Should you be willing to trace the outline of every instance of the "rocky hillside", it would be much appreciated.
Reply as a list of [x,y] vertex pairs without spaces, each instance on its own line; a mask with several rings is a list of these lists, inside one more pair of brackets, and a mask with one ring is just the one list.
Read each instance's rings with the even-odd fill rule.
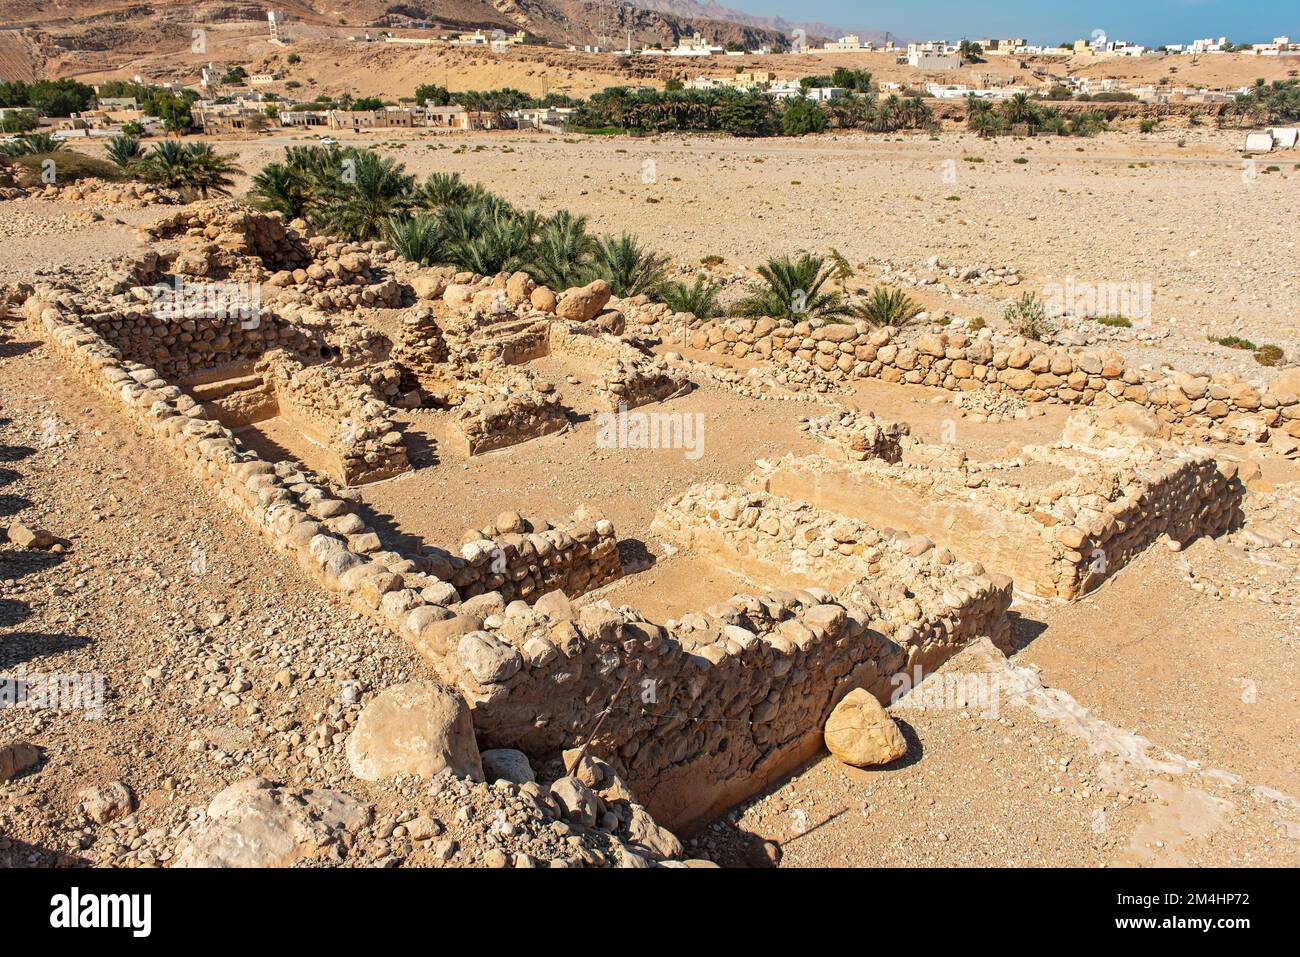
[[26,0],[6,2],[5,23],[27,27],[30,35],[43,34],[65,51],[133,52],[157,39],[175,34],[177,25],[247,23],[252,27],[264,19],[266,9],[283,9],[300,29],[381,25],[404,26],[423,21],[442,28],[523,30],[556,43],[623,47],[631,36],[632,43],[674,45],[679,38],[697,33],[717,43],[738,42],[750,47],[765,45],[780,49],[789,45],[791,31],[725,8],[672,0],[633,4],[593,0],[358,0],[345,6],[330,0],[251,0],[192,4],[169,0],[131,3],[124,0],[64,0],[50,4]]

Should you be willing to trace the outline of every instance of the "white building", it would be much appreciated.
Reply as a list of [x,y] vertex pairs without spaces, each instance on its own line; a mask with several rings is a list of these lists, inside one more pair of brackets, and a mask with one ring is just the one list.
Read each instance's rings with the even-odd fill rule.
[[289,41],[285,27],[287,20],[286,14],[282,11],[276,10],[267,10],[267,16],[270,38],[273,43],[284,44]]
[[936,71],[948,71],[960,69],[962,63],[961,58],[953,55],[933,53],[918,52],[909,52],[907,59],[908,65],[918,69]]
[[868,51],[872,50],[872,46],[869,42],[863,45],[858,35],[847,34],[837,40],[823,43],[823,50],[827,52],[847,52]]

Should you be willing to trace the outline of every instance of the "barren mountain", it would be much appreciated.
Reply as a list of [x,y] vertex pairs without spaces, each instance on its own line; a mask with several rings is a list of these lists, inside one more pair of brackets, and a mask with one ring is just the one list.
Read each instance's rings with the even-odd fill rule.
[[849,32],[854,32],[865,41],[882,42],[888,38],[897,38],[887,31],[862,29],[847,29],[841,26],[815,21],[790,21],[778,16],[768,17],[754,15],[707,0],[703,3],[696,0],[636,0],[635,6],[671,14],[679,18],[728,21],[742,25],[775,31],[792,36],[795,30],[802,29],[811,38],[837,38]]
[[[192,4],[170,1],[137,3],[115,0],[57,0],[51,4],[33,0],[6,0],[0,19],[10,35],[5,47],[15,46],[0,64],[7,79],[50,70],[83,51],[139,56],[181,42],[188,46],[192,26],[247,23],[256,32],[268,9],[284,10],[298,39],[337,32],[348,27],[408,27],[424,23],[436,28],[522,30],[556,43],[622,48],[626,43],[673,45],[682,37],[697,33],[718,44],[737,42],[749,47],[764,45],[779,49],[789,47],[791,32],[768,25],[766,21],[720,7],[681,3],[681,11],[594,0],[361,0],[344,5],[334,0],[257,0]],[[23,49],[17,49],[14,36],[22,38]]]

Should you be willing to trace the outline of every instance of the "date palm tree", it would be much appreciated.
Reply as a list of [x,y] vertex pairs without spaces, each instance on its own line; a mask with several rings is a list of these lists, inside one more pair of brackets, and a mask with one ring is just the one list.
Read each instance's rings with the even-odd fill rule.
[[688,286],[682,281],[671,281],[661,284],[653,295],[675,312],[692,314],[700,321],[709,321],[721,315],[723,310],[719,302],[719,285],[708,281],[702,273],[698,273],[692,285]]
[[607,236],[601,237],[596,243],[589,272],[590,279],[605,279],[615,295],[624,298],[651,292],[665,280],[664,270],[668,257],[659,255],[650,250],[643,248],[632,235],[622,234],[617,237]]
[[595,239],[586,232],[586,216],[575,216],[567,210],[560,210],[542,222],[536,233],[537,237],[531,253],[527,269],[537,281],[557,291],[579,284],[590,267],[596,244]]
[[105,151],[107,158],[121,169],[125,170],[133,166],[140,158],[144,152],[139,138],[120,134],[110,138],[106,144]]
[[799,320],[813,318],[832,318],[846,315],[848,310],[843,293],[822,290],[831,277],[834,269],[822,256],[804,253],[794,260],[788,257],[770,258],[756,269],[764,282],[732,307],[733,314],[750,318],[767,317]]
[[234,176],[241,171],[231,156],[217,153],[209,143],[192,143],[187,145],[184,164],[188,178],[188,188],[205,198],[213,194],[220,195],[230,195],[230,189],[234,184]]
[[340,172],[325,185],[318,217],[320,226],[326,231],[352,241],[372,240],[380,237],[390,216],[412,205],[415,178],[405,173],[404,165],[389,157],[382,157],[368,150],[344,151]]
[[851,308],[851,314],[856,318],[864,320],[874,326],[902,327],[912,320],[922,311],[920,306],[909,297],[900,289],[888,289],[883,286],[877,286],[866,301]]

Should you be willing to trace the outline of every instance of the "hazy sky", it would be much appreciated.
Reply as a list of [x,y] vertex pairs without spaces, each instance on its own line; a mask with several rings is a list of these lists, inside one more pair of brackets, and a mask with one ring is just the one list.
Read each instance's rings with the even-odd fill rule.
[[761,15],[778,15],[792,21],[821,21],[851,29],[888,30],[908,39],[943,38],[956,40],[963,36],[1023,36],[1036,43],[1056,43],[1071,38],[1089,38],[1098,28],[1109,37],[1149,45],[1186,42],[1197,38],[1226,36],[1235,42],[1262,42],[1279,35],[1300,36],[1300,0],[1093,0],[1089,2],[1055,2],[1048,0],[916,0],[906,3],[854,0],[718,0],[723,4]]

